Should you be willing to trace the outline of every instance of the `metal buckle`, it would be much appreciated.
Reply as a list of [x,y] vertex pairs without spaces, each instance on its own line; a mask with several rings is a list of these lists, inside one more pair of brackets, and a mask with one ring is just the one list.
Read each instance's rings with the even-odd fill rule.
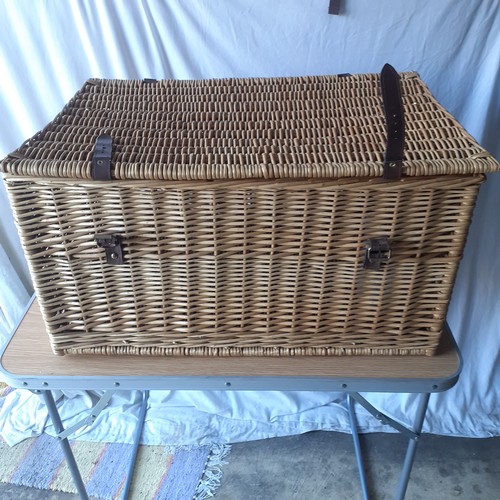
[[380,270],[381,264],[389,261],[391,257],[391,250],[388,238],[386,237],[381,237],[377,238],[373,238],[366,241],[366,252],[363,267],[366,269]]

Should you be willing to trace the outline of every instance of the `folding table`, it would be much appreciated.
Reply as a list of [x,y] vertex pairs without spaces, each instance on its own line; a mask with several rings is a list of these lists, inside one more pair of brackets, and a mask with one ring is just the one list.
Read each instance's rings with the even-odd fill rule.
[[[409,441],[395,498],[404,499],[418,441],[424,421],[430,394],[447,390],[457,383],[462,364],[460,353],[447,326],[444,330],[441,344],[437,356],[356,356],[334,357],[220,357],[214,358],[110,356],[56,356],[52,353],[36,299],[33,299],[20,323],[0,354],[0,377],[13,387],[28,389],[43,396],[81,499],[88,499],[84,484],[67,439],[70,434],[83,425],[91,425],[117,389],[143,391],[143,400],[124,497],[128,494],[134,463],[147,405],[148,390],[236,390],[240,391],[281,390],[342,392],[346,394],[356,457],[359,470],[363,499],[367,499],[368,495],[354,409],[354,403],[360,404],[380,421],[393,427],[407,437]],[[81,422],[70,428],[64,429],[51,391],[56,389],[104,390],[103,395],[97,404]],[[403,425],[380,412],[361,396],[362,392],[415,393],[420,394],[417,411],[412,423]]]

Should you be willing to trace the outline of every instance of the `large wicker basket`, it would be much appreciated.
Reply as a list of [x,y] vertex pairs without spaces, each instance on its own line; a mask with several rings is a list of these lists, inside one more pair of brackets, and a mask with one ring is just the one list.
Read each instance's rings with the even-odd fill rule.
[[[202,81],[139,81],[89,80],[51,124],[2,161],[2,169],[54,353],[81,353],[228,356],[239,355],[279,355],[433,354],[437,346],[482,173],[500,169],[496,161],[484,151],[434,99],[416,73],[397,74],[386,67],[393,100],[403,108],[392,112],[379,74],[265,79],[233,79]],[[404,129],[404,151],[401,159],[389,141],[401,145]]]

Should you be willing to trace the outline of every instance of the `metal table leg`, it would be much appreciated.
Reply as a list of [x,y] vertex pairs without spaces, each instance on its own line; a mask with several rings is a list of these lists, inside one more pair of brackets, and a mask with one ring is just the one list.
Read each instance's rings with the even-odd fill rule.
[[349,417],[356,458],[359,474],[363,498],[363,500],[368,500],[368,493],[364,468],[357,427],[357,423],[355,414],[354,409],[354,401],[350,394],[347,394],[348,409],[349,413]]
[[407,450],[396,495],[396,500],[403,500],[405,495],[411,470],[413,465],[416,448],[424,422],[429,400],[430,394],[426,393],[420,395],[420,397],[415,422],[414,431],[417,435],[417,437],[409,441]]
[[[77,464],[71,449],[68,439],[65,437],[60,439],[60,444],[74,482],[81,500],[88,500],[88,496]],[[50,390],[44,390],[46,391],[41,391],[47,407],[49,415],[56,430],[57,434],[64,432],[64,428],[61,421],[57,408]]]
[[397,430],[405,436],[409,438],[408,446],[405,457],[395,498],[397,500],[403,500],[406,492],[418,442],[419,441],[428,405],[430,394],[426,393],[420,394],[415,422],[413,428],[408,428],[380,412],[361,396],[357,393],[347,393],[348,409],[351,429],[363,496],[363,500],[368,500],[368,494],[366,482],[366,477],[363,464],[356,419],[354,408],[355,401],[361,404],[366,410],[377,418],[382,423],[390,426]]
[[[71,434],[78,429],[85,425],[92,425],[100,412],[108,403],[114,391],[106,391],[92,411],[90,415],[73,426],[65,430],[51,392],[48,390],[42,391],[36,390],[35,393],[43,395],[48,411],[50,417],[53,423],[67,463],[75,485],[82,500],[88,500],[88,495],[75,459],[68,441],[67,436]],[[142,394],[142,402],[139,415],[139,419],[135,430],[134,439],[130,461],[123,492],[122,499],[126,500],[128,497],[134,470],[140,439],[142,432],[146,414],[149,391],[145,390]]]
[[140,410],[139,419],[135,430],[133,448],[132,453],[129,464],[129,468],[126,477],[126,481],[123,492],[122,496],[122,500],[127,500],[133,476],[137,455],[140,439],[142,432],[144,424],[147,406],[149,395],[149,391],[147,390],[142,392],[142,402]]

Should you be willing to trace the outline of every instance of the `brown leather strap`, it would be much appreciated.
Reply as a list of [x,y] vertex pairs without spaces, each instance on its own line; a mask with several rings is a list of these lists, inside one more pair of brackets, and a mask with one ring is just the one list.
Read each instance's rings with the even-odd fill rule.
[[332,15],[339,15],[340,11],[340,8],[341,0],[330,0],[328,13]]
[[385,64],[380,75],[380,81],[385,115],[387,127],[387,141],[384,162],[384,166],[383,179],[400,179],[402,174],[402,169],[404,146],[404,135],[405,129],[403,108],[401,94],[400,78],[395,69],[390,64]]
[[111,174],[112,143],[112,137],[108,135],[100,135],[97,139],[92,158],[91,165],[91,176],[93,180],[103,181],[112,179]]

